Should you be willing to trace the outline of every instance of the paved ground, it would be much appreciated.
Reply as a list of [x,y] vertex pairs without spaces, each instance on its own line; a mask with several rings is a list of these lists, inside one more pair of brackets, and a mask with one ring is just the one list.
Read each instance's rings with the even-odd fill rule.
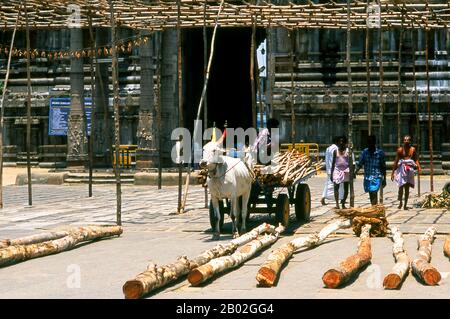
[[[187,204],[188,212],[182,215],[175,215],[177,203],[177,187],[167,187],[162,190],[147,186],[123,186],[123,212],[124,234],[119,238],[104,240],[82,246],[67,252],[24,262],[0,269],[0,298],[123,298],[121,288],[124,282],[145,269],[148,262],[153,261],[159,264],[171,262],[179,255],[193,256],[212,246],[208,213],[204,206],[204,190],[197,186],[191,192]],[[344,288],[335,290],[325,289],[321,280],[324,272],[355,251],[357,240],[349,231],[339,232],[325,244],[317,248],[296,253],[283,271],[277,286],[273,288],[257,288],[255,276],[259,266],[270,253],[268,249],[238,269],[220,276],[202,287],[191,287],[185,280],[157,292],[149,297],[156,298],[391,298],[448,298],[450,286],[450,260],[443,255],[442,247],[445,236],[450,230],[450,212],[440,209],[426,210],[422,209],[396,210],[396,187],[389,182],[385,194],[389,223],[398,224],[405,235],[407,249],[411,256],[415,254],[417,235],[433,224],[438,228],[438,234],[434,244],[432,263],[441,271],[443,278],[439,287],[428,287],[419,283],[410,275],[400,291],[384,291],[381,287],[382,279],[393,265],[390,240],[386,238],[373,238],[373,263],[353,282]],[[12,238],[69,225],[110,224],[115,222],[115,186],[95,186],[93,198],[87,198],[87,186],[57,186],[35,185],[33,189],[33,207],[27,207],[27,186],[5,186],[4,191],[5,208],[0,211],[0,238]],[[273,247],[277,247],[297,236],[319,230],[334,217],[331,211],[332,205],[320,206],[320,198],[325,177],[319,176],[309,181],[313,198],[312,220],[309,224],[299,225],[293,218],[288,231]],[[368,196],[362,192],[362,182],[360,176],[355,185],[357,206],[368,205]],[[274,221],[266,215],[255,215],[250,219],[252,227],[264,221]],[[223,241],[230,240],[230,221],[227,216]],[[435,189],[439,190],[449,177],[436,177]],[[429,191],[428,180],[422,183],[422,192]],[[418,198],[414,195],[411,202]]]

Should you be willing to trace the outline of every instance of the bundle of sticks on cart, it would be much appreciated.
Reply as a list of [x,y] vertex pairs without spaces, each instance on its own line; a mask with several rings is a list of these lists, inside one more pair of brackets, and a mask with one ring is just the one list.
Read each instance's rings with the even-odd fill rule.
[[316,171],[321,165],[322,161],[316,162],[311,161],[308,155],[302,153],[295,149],[289,151],[275,154],[272,164],[267,166],[259,165],[255,165],[254,172],[258,181],[265,186],[291,186],[306,176]]

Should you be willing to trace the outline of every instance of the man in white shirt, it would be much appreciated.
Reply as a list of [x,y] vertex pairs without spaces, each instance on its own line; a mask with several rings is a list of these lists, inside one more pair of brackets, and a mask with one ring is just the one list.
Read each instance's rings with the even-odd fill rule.
[[[322,205],[326,205],[325,199],[332,200],[334,199],[334,188],[333,184],[330,180],[332,163],[333,159],[333,155],[334,151],[338,149],[337,142],[339,138],[340,137],[334,137],[332,141],[334,143],[326,149],[325,156],[325,160],[327,177],[325,183],[322,197],[321,202]],[[341,184],[339,188],[339,199],[343,199],[343,185]]]

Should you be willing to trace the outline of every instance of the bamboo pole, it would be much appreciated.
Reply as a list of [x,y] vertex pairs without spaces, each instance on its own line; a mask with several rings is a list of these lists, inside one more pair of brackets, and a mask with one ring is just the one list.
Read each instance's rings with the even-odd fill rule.
[[162,58],[161,54],[162,48],[162,32],[159,32],[156,37],[157,45],[156,44],[157,50],[157,67],[156,71],[157,87],[155,99],[157,107],[156,106],[157,116],[157,130],[158,152],[158,189],[162,189],[162,128],[162,115],[161,92],[161,64]]
[[350,0],[347,0],[347,19],[346,42],[346,62],[348,85],[348,120],[349,118],[348,127],[348,134],[349,154],[350,162],[349,160],[350,176],[350,206],[354,208],[354,197],[355,199],[354,190],[354,182],[353,151],[353,94],[352,84],[351,67],[351,31],[350,8]]
[[3,90],[0,105],[1,110],[0,111],[0,208],[3,208],[3,141],[4,135],[3,137],[4,123],[4,102],[6,94],[9,79],[11,62],[14,44],[17,27],[18,22],[20,15],[20,6],[18,11],[14,29],[11,40],[9,52],[6,72]]
[[291,144],[292,142],[294,149],[295,147],[295,139],[296,133],[295,116],[294,103],[295,105],[294,96],[294,89],[295,91],[294,82],[294,42],[295,44],[294,39],[293,41],[294,36],[292,31],[290,31],[289,34],[291,44],[290,49],[290,55],[291,77],[291,95],[290,99],[291,113]]
[[430,87],[429,64],[429,51],[428,53],[429,45],[429,31],[428,26],[426,26],[425,33],[425,60],[426,70],[427,92],[427,101],[428,123],[428,137],[430,156],[430,191],[432,192],[434,191],[433,174],[433,130],[431,114],[431,94]]
[[[383,47],[383,31],[382,26],[380,26],[379,33],[379,89],[380,93],[379,124],[379,145],[381,150],[383,147],[383,139],[384,133],[383,135],[384,125],[384,100],[383,96],[384,92],[383,93],[384,80],[383,57],[382,53]],[[383,197],[384,197],[383,193],[384,193],[383,187],[381,184],[380,190],[379,203],[383,205]],[[380,24],[382,24],[381,15],[381,2],[382,1],[378,0],[378,4],[380,7]]]
[[398,93],[397,114],[397,146],[399,147],[401,144],[401,119],[402,97],[402,84],[401,80],[402,80],[401,74],[402,68],[402,60],[403,38],[403,32],[404,34],[403,25],[404,21],[403,10],[402,11],[402,22],[399,37],[399,41],[398,62]]
[[[370,46],[370,30],[367,23],[366,23],[367,28],[366,26],[365,48],[366,69],[367,75],[367,85],[368,107],[368,135],[372,135],[372,111],[371,90],[371,79],[370,58],[370,52],[369,54]],[[369,14],[368,7],[370,3],[370,0],[367,0],[367,21],[369,18]]]
[[253,23],[252,26],[251,40],[250,57],[250,77],[251,91],[252,113],[252,125],[255,129],[256,127],[256,117],[257,109],[256,102],[255,81],[254,77],[255,71],[255,57],[254,50],[255,52],[256,30],[255,23]]
[[30,29],[28,19],[28,15],[27,0],[24,0],[24,4],[26,24],[26,46],[27,54],[26,52],[27,78],[27,114],[26,137],[27,171],[28,199],[28,205],[32,207],[32,188],[31,165],[30,153],[31,149],[31,74],[30,61],[31,57],[30,50]]
[[267,30],[266,29],[267,43],[267,93],[268,95],[266,99],[268,100],[269,108],[269,117],[273,117],[273,90],[272,79],[274,71],[275,65],[273,59],[272,36],[272,30],[270,24],[270,20],[269,22],[269,26]]
[[[206,97],[207,88],[208,86],[210,73],[212,62],[214,55],[214,47],[216,35],[219,24],[219,18],[222,12],[224,4],[224,0],[221,0],[220,4],[215,21],[211,42],[211,47],[209,56],[208,63],[205,74],[205,79],[203,87],[202,92],[198,106],[195,124],[194,127],[194,132],[193,136],[195,137],[197,133],[198,129],[198,124],[202,110],[203,102]],[[184,203],[186,201],[188,193],[188,188],[186,188]],[[186,179],[189,180],[190,176],[190,170],[188,170]],[[192,153],[190,155],[189,163],[191,163]],[[184,207],[181,208],[184,209]]]
[[[204,82],[205,80],[208,61],[207,59],[208,53],[207,29],[206,26],[206,18],[207,0],[204,0],[203,17],[203,60]],[[207,128],[208,126],[208,113],[207,94],[204,99],[203,108],[204,106],[204,113],[203,111],[204,119],[204,127]],[[204,190],[204,199],[205,203],[204,207],[208,209],[208,192],[207,185],[205,185]]]
[[116,47],[116,29],[114,13],[114,5],[112,0],[109,0],[110,12],[111,33],[112,51],[112,71],[113,93],[114,122],[115,144],[115,153],[116,161],[115,166],[116,188],[116,219],[117,225],[121,226],[121,207],[122,203],[121,196],[121,173],[119,153],[120,143],[120,119],[119,98],[118,67],[118,63]]
[[[417,149],[417,158],[420,162],[421,135],[420,130],[419,107],[419,97],[417,89],[416,66],[416,41],[414,38],[414,30],[411,30],[413,57],[413,70],[414,92],[415,109],[416,119],[416,130],[417,146],[416,151]],[[421,173],[419,171],[417,176],[418,182],[417,189],[419,198],[421,193],[420,188],[421,188],[420,177]]]
[[[89,32],[91,44],[91,50],[94,50],[91,55],[90,64],[91,95],[91,131],[89,136],[86,128],[86,133],[89,139],[88,149],[89,157],[89,177],[88,196],[92,198],[93,192],[93,184],[92,186],[94,160],[93,156],[94,148],[94,144],[96,112],[95,95],[96,90],[95,83],[94,60],[97,61],[97,51],[96,40],[94,39],[94,35],[92,25],[92,12],[90,8],[88,13],[89,25]],[[85,120],[86,126],[87,128],[87,118],[85,114]]]
[[94,37],[94,33],[92,29],[92,12],[90,8],[88,13],[89,25],[89,37],[91,41],[91,49],[95,49],[91,57],[91,62],[89,67],[90,71],[91,79],[91,134],[88,134],[87,125],[87,117],[85,108],[83,111],[84,121],[86,129],[86,136],[88,136],[88,140],[89,142],[88,147],[89,159],[88,163],[89,169],[89,184],[88,189],[89,197],[92,197],[92,167],[94,164],[94,148],[95,124],[94,126],[96,113],[95,110],[95,85],[94,78],[95,80],[94,65],[94,58],[96,61],[97,52],[97,48]]

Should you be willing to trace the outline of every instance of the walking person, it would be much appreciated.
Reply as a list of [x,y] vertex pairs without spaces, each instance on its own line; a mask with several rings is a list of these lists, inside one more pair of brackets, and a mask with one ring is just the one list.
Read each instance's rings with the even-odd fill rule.
[[342,208],[346,208],[345,203],[348,196],[349,185],[350,179],[350,160],[349,151],[347,147],[347,139],[344,135],[338,138],[338,148],[333,152],[333,156],[331,172],[332,172],[330,179],[333,184],[334,188],[334,196],[336,204],[336,208],[339,209],[339,188],[343,183],[344,191],[343,197],[341,201]]
[[[410,187],[414,188],[414,175],[416,167],[419,173],[421,172],[421,167],[418,161],[418,158],[416,150],[411,144],[411,136],[407,135],[403,137],[403,145],[397,149],[396,155],[391,176],[391,180],[396,182],[399,188],[398,195],[398,200],[399,202],[398,209],[402,209],[402,204],[404,203],[403,208],[404,210],[408,210],[407,204],[409,196],[409,191]],[[403,200],[403,192],[404,194],[404,201]]]
[[384,151],[376,147],[376,137],[373,135],[369,135],[367,141],[368,147],[364,149],[360,156],[360,159],[356,168],[355,172],[355,176],[360,169],[364,166],[364,182],[363,180],[364,191],[369,194],[371,205],[375,205],[378,204],[378,192],[381,186],[384,188],[386,184],[386,169],[385,156]]
[[[332,140],[332,144],[326,149],[325,156],[325,161],[326,171],[327,177],[325,183],[321,200],[321,205],[326,205],[326,199],[330,200],[334,200],[334,187],[333,183],[330,179],[332,172],[331,168],[333,160],[333,155],[334,151],[338,149],[338,145],[337,147],[339,137],[335,136]],[[339,190],[340,200],[343,196],[343,188],[342,184]]]

